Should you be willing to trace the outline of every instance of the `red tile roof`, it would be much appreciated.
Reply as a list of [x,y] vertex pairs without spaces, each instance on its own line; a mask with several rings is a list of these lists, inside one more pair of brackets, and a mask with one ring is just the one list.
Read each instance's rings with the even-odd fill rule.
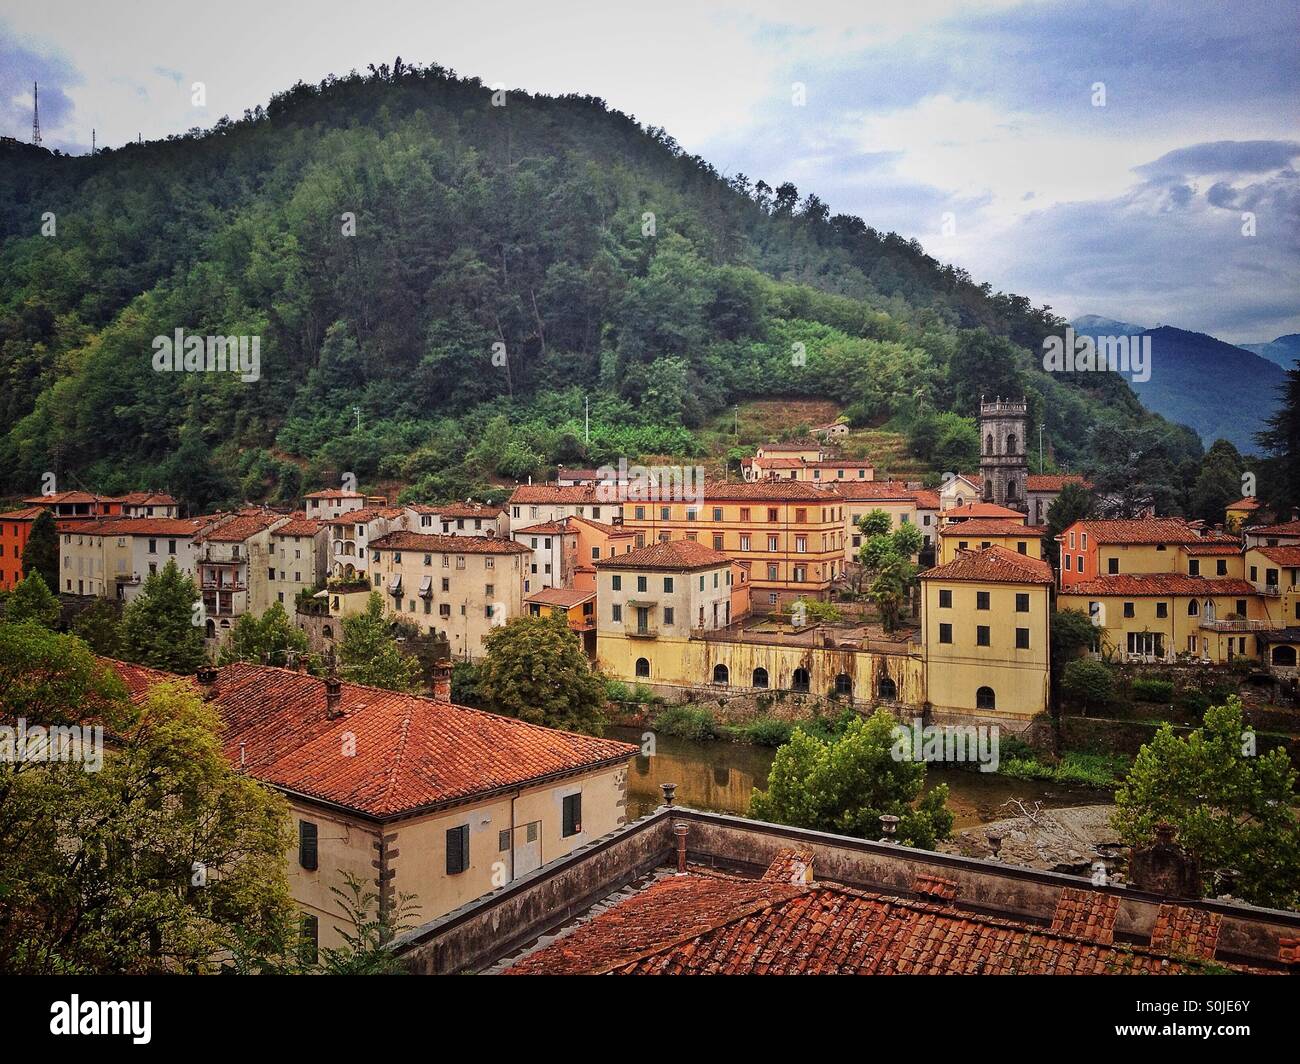
[[1245,529],[1248,534],[1257,535],[1300,536],[1300,519],[1287,522],[1264,526],[1250,526]]
[[1224,509],[1233,510],[1252,510],[1256,509],[1261,505],[1256,497],[1244,497],[1228,504]]
[[1046,529],[1042,526],[1030,526],[1023,523],[1006,519],[985,519],[977,518],[941,526],[938,531],[938,535],[946,537],[991,535],[996,536],[1018,536],[1024,539],[1040,538]]
[[272,513],[243,513],[197,537],[196,542],[242,542],[268,528],[273,524],[284,519],[284,515]]
[[74,529],[80,535],[122,536],[133,535],[197,538],[203,530],[211,525],[213,518],[174,518],[160,517],[146,518],[124,517],[112,517],[86,523]]
[[1183,552],[1191,556],[1234,555],[1240,553],[1243,545],[1240,539],[1233,539],[1213,540],[1191,544],[1183,544],[1179,546]]
[[741,880],[698,869],[685,875],[668,875],[514,963],[506,974],[790,974],[1162,974],[1211,970],[1203,960],[1145,946],[1108,943],[1070,932],[967,910],[944,898],[917,900],[830,884],[800,885],[779,880]]
[[480,536],[459,536],[418,533],[398,530],[390,532],[371,541],[367,548],[373,550],[407,550],[419,552],[459,554],[526,554],[531,552],[527,546],[507,538]]
[[1277,564],[1283,566],[1300,566],[1300,546],[1290,546],[1259,547],[1251,548]]
[[581,516],[572,515],[564,518],[564,523],[571,529],[575,523],[581,523],[597,529],[604,534],[613,538],[633,538],[637,533],[633,530],[622,526],[614,525]]
[[1073,483],[1089,488],[1093,486],[1082,475],[1074,474],[1029,474],[1026,478],[1026,492],[1060,492],[1066,484]]
[[706,502],[731,500],[836,502],[844,499],[838,492],[839,484],[823,486],[809,482],[784,479],[769,479],[752,482],[729,482],[715,481],[704,484],[704,498]]
[[1060,541],[1069,531],[1086,532],[1095,543],[1118,544],[1182,544],[1200,542],[1203,537],[1182,518],[1148,518],[1143,519],[1087,520],[1077,522],[1056,538]]
[[583,590],[571,588],[553,588],[544,589],[525,597],[524,601],[528,603],[534,603],[568,609],[594,598],[597,593],[593,590]]
[[279,536],[313,537],[325,526],[318,520],[305,518],[297,514],[292,516],[287,523],[273,530],[272,535]]
[[178,504],[176,498],[164,493],[134,492],[118,497],[114,500],[129,505],[150,505],[173,506]]
[[944,511],[942,515],[945,521],[978,518],[1000,518],[1013,519],[1026,517],[1023,513],[994,503],[977,501],[956,506]]
[[45,506],[63,503],[115,502],[119,500],[109,496],[100,496],[77,490],[71,490],[63,492],[27,498],[21,500],[25,503]]
[[457,502],[448,504],[442,507],[438,511],[444,519],[475,518],[486,518],[495,519],[505,512],[505,507],[474,503]]
[[341,498],[345,499],[360,498],[364,498],[363,494],[354,490],[340,489],[324,489],[306,494],[304,497],[308,499],[314,499]]
[[1216,951],[1222,922],[1222,914],[1171,903],[1160,905],[1151,938],[1151,948],[1164,950],[1176,955],[1195,957],[1207,960],[1212,959]]
[[512,529],[512,536],[528,534],[539,535],[561,535],[568,534],[577,535],[576,530],[571,528],[565,521],[547,521],[536,524]]
[[[625,762],[639,751],[634,745],[537,726],[454,704],[343,682],[338,719],[326,715],[325,681],[300,672],[238,662],[220,669],[214,700],[222,722],[222,744],[227,758],[257,779],[291,793],[338,805],[379,820],[504,789],[530,785],[545,778]],[[113,662],[133,692],[170,675]]]
[[1067,585],[1061,588],[1060,595],[1124,595],[1140,597],[1145,596],[1208,596],[1249,595],[1255,593],[1255,586],[1244,580],[1229,578],[1212,578],[1176,573],[1154,573],[1150,574],[1106,574],[1084,581]]
[[665,542],[657,542],[614,557],[593,561],[593,568],[600,569],[694,570],[719,567],[730,564],[731,558],[726,554],[694,541],[682,539]]
[[46,511],[45,507],[37,506],[33,506],[0,513],[0,520],[9,520],[14,521],[29,520],[33,520],[41,514]]
[[932,568],[920,574],[920,579],[935,579],[965,581],[1051,584],[1055,580],[1050,564],[1044,560],[1032,558],[996,545],[980,550],[958,550],[953,561]]
[[325,525],[335,525],[364,524],[382,518],[393,519],[403,516],[404,510],[400,508],[375,506],[357,509],[321,519]]
[[927,509],[938,510],[940,506],[940,501],[937,491],[919,490],[915,494],[915,500],[918,509]]
[[913,502],[921,495],[931,494],[920,489],[910,488],[905,481],[853,481],[835,484],[835,490],[847,501],[890,501]]
[[611,500],[601,500],[597,498],[595,485],[580,485],[534,484],[517,486],[510,496],[509,503],[513,505],[526,504],[585,504]]

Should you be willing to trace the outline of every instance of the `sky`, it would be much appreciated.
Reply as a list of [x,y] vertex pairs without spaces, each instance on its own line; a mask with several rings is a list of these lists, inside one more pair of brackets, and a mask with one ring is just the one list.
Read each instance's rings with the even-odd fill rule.
[[33,81],[39,81],[43,143],[70,152],[89,151],[92,127],[101,146],[166,136],[241,114],[298,80],[311,81],[400,57],[531,92],[592,94],[648,125],[660,126],[723,173],[794,185],[882,231],[894,230],[999,290],[1020,293],[1069,317],[1093,313],[1145,326],[1174,325],[1237,342],[1265,341],[1300,328],[1300,0],[1150,3],[917,0],[657,0],[650,4],[419,0],[285,0],[194,5],[156,0],[0,0],[0,135],[30,138]]

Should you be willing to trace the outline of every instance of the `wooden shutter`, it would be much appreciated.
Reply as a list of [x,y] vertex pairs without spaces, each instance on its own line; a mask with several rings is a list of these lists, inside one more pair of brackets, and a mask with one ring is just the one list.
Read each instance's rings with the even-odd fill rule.
[[308,870],[315,870],[318,866],[318,829],[315,823],[299,820],[299,862],[301,867]]
[[463,825],[446,831],[446,874],[459,874],[467,870],[469,857],[468,852],[468,825]]

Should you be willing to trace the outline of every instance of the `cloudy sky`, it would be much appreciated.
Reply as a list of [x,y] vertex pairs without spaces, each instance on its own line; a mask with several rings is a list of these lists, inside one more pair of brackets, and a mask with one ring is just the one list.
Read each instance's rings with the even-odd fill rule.
[[[975,278],[1073,315],[1095,313],[1145,325],[1173,324],[1245,343],[1300,330],[1300,5],[1294,0],[1120,4],[935,0],[658,0],[645,4],[434,0],[284,0],[193,5],[167,0],[0,0],[0,135],[30,136],[32,80],[40,80],[44,143],[72,152],[88,150],[92,126],[101,145],[161,136],[240,114],[289,84],[401,57],[535,92],[596,94],[647,125],[660,125],[723,172],[794,184],[876,227],[917,238],[935,257],[965,266]],[[192,104],[192,85],[202,81],[207,105]]]

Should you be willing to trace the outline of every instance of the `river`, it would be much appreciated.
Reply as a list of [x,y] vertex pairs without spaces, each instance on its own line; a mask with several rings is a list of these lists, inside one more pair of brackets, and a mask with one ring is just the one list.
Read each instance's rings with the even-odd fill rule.
[[[641,817],[662,805],[661,783],[676,783],[676,803],[703,810],[745,815],[753,787],[765,788],[775,748],[718,741],[701,743],[656,733],[654,758],[637,757],[628,781],[628,818]],[[1111,800],[1108,792],[1039,781],[1021,781],[991,773],[929,767],[926,786],[947,782],[955,832],[1016,814],[1002,806],[1013,797],[1027,803],[1041,801],[1045,808],[1093,804]],[[641,745],[643,728],[607,727],[606,736]]]

